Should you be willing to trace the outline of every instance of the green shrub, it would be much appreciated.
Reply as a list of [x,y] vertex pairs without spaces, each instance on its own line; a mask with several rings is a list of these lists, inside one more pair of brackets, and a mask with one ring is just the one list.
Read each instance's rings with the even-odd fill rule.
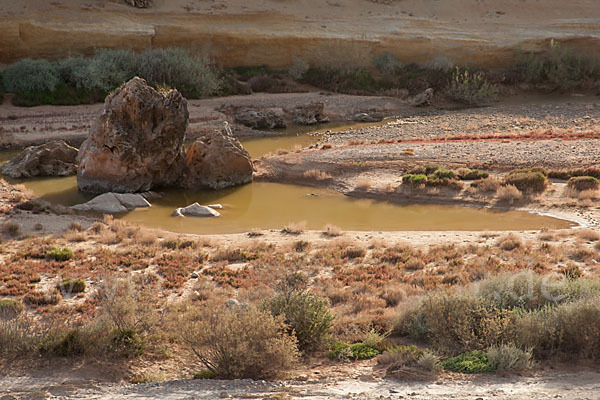
[[78,279],[70,278],[63,279],[58,288],[63,294],[68,293],[80,293],[85,291],[86,287],[86,281],[82,278],[76,278]]
[[589,167],[585,168],[581,168],[570,170],[569,173],[571,177],[584,176],[590,176],[600,180],[600,168],[596,167]]
[[427,182],[427,177],[426,175],[418,174],[407,174],[403,176],[402,181],[403,184],[413,185],[417,185],[426,184]]
[[429,164],[427,165],[421,166],[417,166],[410,170],[408,174],[425,175],[430,175],[437,171],[440,167],[436,165],[433,165]]
[[446,91],[446,95],[452,100],[469,105],[480,105],[496,100],[498,92],[497,87],[486,80],[481,73],[470,73],[466,68],[463,72],[459,67],[456,67],[449,85]]
[[350,344],[342,342],[338,342],[331,349],[329,354],[330,358],[342,361],[353,360],[360,360],[369,359],[377,356],[381,354],[381,350],[370,346],[364,343],[358,343]]
[[440,363],[445,370],[456,372],[473,374],[471,373],[485,373],[494,372],[495,370],[494,366],[489,362],[488,356],[485,352],[474,350],[446,360]]
[[24,308],[22,303],[16,300],[12,299],[0,299],[0,319],[14,319],[22,312]]
[[328,333],[334,318],[331,314],[328,308],[329,304],[327,299],[321,298],[304,291],[296,290],[283,290],[265,303],[265,308],[270,311],[273,316],[283,316],[286,322],[293,331],[298,340],[298,346],[301,351],[308,352],[320,349],[324,345],[328,338]]
[[592,190],[596,190],[600,186],[597,178],[590,176],[576,176],[568,179],[567,186],[571,189],[577,191]]
[[61,262],[66,261],[72,258],[73,257],[73,253],[70,249],[66,248],[55,248],[48,250],[46,253],[46,258]]
[[532,351],[524,351],[520,349],[513,344],[504,344],[499,346],[488,349],[487,354],[489,363],[493,370],[521,370],[530,369],[532,366]]
[[56,65],[46,60],[40,59],[41,60],[24,59],[9,66],[3,73],[3,78],[4,86],[8,92],[19,94],[35,91],[36,92],[53,92],[60,81],[56,68]]
[[84,344],[79,330],[74,329],[66,332],[52,333],[43,339],[39,346],[39,349],[42,354],[65,357],[83,355],[85,352],[85,344]]
[[215,373],[212,371],[208,369],[204,369],[194,374],[194,379],[215,379],[216,377]]
[[516,170],[509,173],[505,180],[505,184],[514,186],[522,192],[541,192],[545,190],[547,183],[547,177],[545,173],[539,170],[525,169],[520,170]]
[[455,173],[454,171],[442,168],[438,168],[432,175],[436,178],[441,179],[454,179],[455,177]]
[[230,309],[223,306],[219,307],[214,305],[195,310],[188,318],[188,323],[182,331],[184,341],[188,344],[201,363],[217,377],[231,379],[242,378],[260,379],[278,377],[294,364],[298,356],[297,343],[295,338],[286,332],[282,319],[274,317],[268,312],[259,310],[253,307]]
[[478,180],[485,179],[489,177],[489,173],[484,171],[479,170],[474,168],[468,169],[470,168],[459,168],[456,172],[457,177],[461,180]]

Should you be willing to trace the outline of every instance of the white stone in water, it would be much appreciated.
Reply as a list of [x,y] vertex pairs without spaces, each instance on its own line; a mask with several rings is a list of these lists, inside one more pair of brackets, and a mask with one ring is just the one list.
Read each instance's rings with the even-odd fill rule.
[[211,204],[213,205],[209,205],[207,206],[213,209],[221,209],[224,207],[220,204]]
[[130,193],[126,194],[108,192],[100,195],[85,203],[73,206],[70,208],[80,211],[91,211],[103,213],[121,213],[134,210],[134,209],[142,207],[151,207],[150,203],[142,196],[138,194],[134,194]]
[[204,217],[216,217],[220,216],[220,213],[213,209],[207,206],[201,206],[196,202],[184,208],[179,209],[181,213],[185,216]]
[[183,217],[184,215],[182,213],[182,208],[178,208],[173,211],[172,215],[178,217]]

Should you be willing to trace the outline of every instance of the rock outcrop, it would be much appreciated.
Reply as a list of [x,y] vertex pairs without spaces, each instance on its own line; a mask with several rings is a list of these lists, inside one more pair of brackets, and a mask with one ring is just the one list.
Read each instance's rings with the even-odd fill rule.
[[78,150],[61,140],[51,142],[38,146],[32,146],[28,147],[16,157],[2,165],[1,170],[3,175],[14,179],[21,178],[26,178],[38,176],[66,176],[75,175],[77,171],[77,160]]
[[111,192],[102,194],[85,203],[73,206],[70,208],[80,211],[91,211],[105,213],[120,213],[134,210],[137,208],[151,207],[150,203],[140,194],[126,193],[124,194]]
[[78,158],[79,163],[77,181],[80,190],[93,193],[114,192],[126,193],[147,191],[153,188],[174,185],[180,176],[185,159],[183,144],[188,118],[187,102],[178,91],[173,90],[163,95],[147,85],[145,79],[133,78],[107,97],[100,118],[92,128],[88,137],[81,147]]
[[139,8],[148,8],[152,6],[152,0],[125,0],[126,2],[127,3],[134,7]]
[[182,208],[177,208],[173,213],[174,216],[181,216],[202,217],[216,217],[220,216],[220,213],[210,207],[201,205],[196,202],[186,207]]
[[421,93],[415,96],[410,100],[410,104],[417,107],[427,106],[430,105],[434,95],[434,90],[431,88],[427,89]]
[[182,187],[195,189],[200,188],[222,189],[228,187],[252,182],[253,166],[249,153],[245,150],[237,139],[229,135],[224,127],[221,131],[216,130],[206,134],[191,145],[186,154],[185,168],[178,185]]
[[295,107],[293,118],[293,122],[299,125],[315,125],[313,124],[328,122],[329,118],[324,115],[324,104],[321,102],[316,102],[307,105],[303,105]]
[[259,110],[247,108],[241,108],[236,111],[234,115],[235,122],[242,124],[253,129],[264,129],[285,128],[287,127],[287,123],[284,117],[284,111],[280,108],[268,108],[263,110]]

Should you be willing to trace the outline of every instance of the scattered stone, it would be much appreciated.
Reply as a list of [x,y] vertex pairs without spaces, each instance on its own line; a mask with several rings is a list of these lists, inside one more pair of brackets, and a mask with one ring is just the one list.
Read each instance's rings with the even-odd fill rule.
[[185,170],[178,185],[185,188],[197,189],[202,188],[220,189],[252,182],[253,166],[249,153],[245,150],[237,139],[231,136],[223,129],[222,131],[213,131],[206,134],[191,145],[187,152]]
[[253,129],[264,129],[285,128],[287,127],[287,123],[284,117],[284,111],[280,108],[268,108],[263,110],[259,110],[248,108],[240,108],[234,115],[235,122],[242,124]]
[[428,88],[423,92],[415,96],[410,100],[410,104],[413,106],[419,107],[426,106],[430,105],[434,95],[434,91],[432,88]]
[[144,192],[158,186],[172,186],[180,176],[185,159],[183,145],[188,118],[187,102],[177,90],[172,90],[163,96],[147,84],[145,80],[136,77],[125,83],[106,98],[102,114],[92,128],[88,137],[81,147],[78,157],[79,164],[77,178],[79,190],[95,193],[112,192]]
[[131,211],[137,208],[151,207],[150,203],[141,195],[128,193],[124,194],[110,192],[102,194],[85,203],[73,206],[70,208],[80,211],[90,211],[104,213],[121,213]]
[[306,105],[301,105],[296,107],[294,111],[293,122],[299,125],[315,125],[313,124],[328,122],[329,118],[324,115],[324,103],[320,102],[316,102]]
[[60,140],[51,142],[37,146],[30,146],[25,149],[17,156],[8,162],[4,163],[1,168],[2,174],[14,179],[41,176],[68,176],[77,174],[77,160],[78,150],[71,146],[64,141]]
[[357,112],[357,113],[353,115],[351,119],[354,121],[359,122],[377,122],[382,121],[384,117],[383,113],[379,112],[376,110],[369,110],[367,111]]
[[134,7],[139,8],[150,8],[152,4],[152,0],[125,0],[126,2],[127,3]]
[[217,217],[221,214],[215,210],[211,208],[206,206],[202,206],[196,202],[188,206],[183,208],[179,208],[174,211],[173,215],[180,216],[177,214],[181,214],[181,216],[204,217]]

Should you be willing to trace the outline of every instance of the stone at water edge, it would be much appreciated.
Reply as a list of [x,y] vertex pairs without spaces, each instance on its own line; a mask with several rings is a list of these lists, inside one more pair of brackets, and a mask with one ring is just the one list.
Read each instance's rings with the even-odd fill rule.
[[224,129],[207,132],[202,138],[194,142],[187,151],[185,170],[177,185],[184,188],[195,189],[208,188],[216,190],[251,182],[254,170],[250,156],[237,139],[229,135]]
[[324,123],[329,121],[328,117],[324,115],[324,103],[320,102],[316,102],[311,104],[305,105],[297,106],[294,111],[293,122],[299,125],[313,125],[319,123]]
[[73,206],[70,208],[80,211],[90,211],[104,213],[122,213],[131,211],[137,208],[143,208],[152,206],[141,194],[104,193],[85,203]]
[[234,118],[235,122],[242,124],[253,129],[266,129],[285,128],[287,127],[287,123],[284,117],[284,111],[280,108],[269,108],[262,110],[258,110],[247,108],[242,108],[235,111]]
[[224,207],[220,204],[210,204],[207,206],[213,209],[221,209]]
[[15,157],[2,165],[1,170],[2,174],[14,179],[41,176],[68,176],[75,175],[77,171],[77,161],[78,149],[69,145],[64,141],[60,140],[51,142],[41,145],[28,147]]
[[173,90],[164,95],[159,93],[147,84],[145,80],[136,77],[125,83],[106,98],[102,113],[92,128],[88,137],[81,147],[78,158],[79,162],[77,181],[80,190],[93,193],[116,192],[143,192],[159,186],[173,186],[180,177],[185,161],[183,144],[189,116],[187,108],[187,102],[177,90]]
[[220,216],[220,213],[213,209],[207,206],[202,206],[196,202],[186,207],[176,209],[173,214],[175,216],[182,216],[203,217],[216,217]]
[[430,105],[434,95],[434,91],[432,88],[428,88],[423,92],[415,96],[410,100],[410,104],[417,107],[426,106]]

